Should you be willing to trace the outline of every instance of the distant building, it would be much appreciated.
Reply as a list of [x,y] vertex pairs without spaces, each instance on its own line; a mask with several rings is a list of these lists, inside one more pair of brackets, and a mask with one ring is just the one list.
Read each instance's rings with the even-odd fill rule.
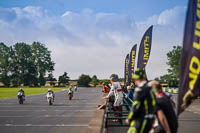
[[[65,86],[65,85],[61,83],[60,85],[59,82],[60,81],[46,81],[45,85],[46,87],[55,86]],[[69,84],[72,85],[77,85],[77,80],[69,80]]]
[[78,84],[78,80],[69,80],[69,84],[72,85],[77,85]]
[[59,81],[46,81],[45,86],[46,87],[54,86],[58,86],[59,85]]
[[4,87],[5,86],[3,82],[0,82],[0,87]]

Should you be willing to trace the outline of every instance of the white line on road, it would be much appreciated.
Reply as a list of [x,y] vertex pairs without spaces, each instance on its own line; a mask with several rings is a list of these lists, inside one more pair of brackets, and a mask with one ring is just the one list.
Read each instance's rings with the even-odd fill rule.
[[94,116],[92,115],[78,115],[74,116],[70,115],[49,115],[35,116],[30,116],[32,115],[28,116],[24,116],[18,115],[20,116],[0,116],[0,118],[19,118],[23,117],[21,118],[28,117],[35,117],[33,118],[38,117],[42,118],[45,117],[45,118],[48,117],[52,118],[55,117],[63,117],[67,118],[65,117],[76,118],[86,118]]
[[15,112],[28,111],[36,112],[41,111],[50,111],[48,112],[55,111],[65,111],[78,112],[82,112],[95,111],[93,110],[0,110],[0,112]]
[[53,124],[55,125],[51,124],[42,124],[44,125],[40,124],[42,125],[32,124],[0,124],[0,127],[6,127],[4,126],[9,127],[88,127],[88,124]]
[[[99,103],[80,103],[80,101],[77,105],[77,103],[66,103],[68,104],[64,103],[59,103],[54,105],[58,105],[57,106],[66,104],[66,106],[65,107],[69,105],[73,105],[76,104],[76,106],[81,105],[96,105]],[[0,105],[14,105],[19,104],[17,103],[0,103]],[[8,107],[6,106],[1,106],[4,107]],[[25,107],[27,106],[26,104]],[[28,106],[29,106],[29,105],[28,104]],[[39,106],[39,105],[38,104],[38,106]],[[12,106],[12,107],[13,107],[14,106]]]
[[181,118],[183,119],[177,119],[180,121],[193,121],[191,122],[196,121],[200,121],[200,119],[194,119],[196,118],[191,119],[193,118],[189,119],[185,119]]
[[[69,105],[64,106],[60,106],[55,104],[55,106],[54,105],[50,106],[49,105],[47,106],[25,106],[27,105],[23,106],[1,106],[0,108],[39,108],[43,107],[41,108],[48,107],[49,109],[49,107],[53,108],[52,107],[66,107],[64,108],[71,107],[69,108],[78,107],[82,107],[80,106],[67,106]],[[97,107],[95,106],[84,106],[84,107],[88,108],[93,107]],[[81,105],[83,106],[83,104]]]

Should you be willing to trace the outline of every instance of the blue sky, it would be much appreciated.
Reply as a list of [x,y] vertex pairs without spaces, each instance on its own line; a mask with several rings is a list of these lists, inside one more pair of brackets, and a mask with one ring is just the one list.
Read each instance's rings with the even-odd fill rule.
[[167,60],[166,53],[173,48],[174,45],[182,45],[184,24],[187,4],[187,0],[97,0],[25,0],[0,0],[0,41],[8,45],[12,45],[18,42],[25,42],[30,44],[34,41],[39,41],[47,46],[52,52],[52,57],[56,64],[54,75],[57,77],[66,71],[72,79],[75,79],[83,73],[93,76],[95,74],[100,78],[107,78],[113,73],[119,74],[120,77],[123,77],[124,60],[127,53],[129,53],[134,44],[140,44],[141,38],[145,31],[149,26],[154,25],[153,32],[152,49],[149,61],[147,65],[147,73],[149,80],[167,73],[168,66],[166,64]]
[[136,20],[143,20],[146,18],[155,14],[159,14],[160,13],[164,10],[172,8],[176,6],[184,6],[187,4],[187,0],[1,0],[0,3],[0,7],[4,8],[19,7],[23,8],[27,6],[38,6],[48,10],[51,13],[55,15],[60,15],[67,11],[67,10],[75,12],[79,12],[86,8],[90,8],[91,9],[95,12],[101,12],[114,13],[127,14],[131,16]]

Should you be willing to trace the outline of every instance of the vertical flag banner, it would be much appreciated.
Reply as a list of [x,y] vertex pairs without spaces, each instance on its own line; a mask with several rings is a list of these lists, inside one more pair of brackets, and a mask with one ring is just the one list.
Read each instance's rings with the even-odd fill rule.
[[181,61],[180,82],[178,97],[178,115],[182,112],[191,104],[193,100],[199,96],[200,88],[200,1],[198,0],[189,0],[185,25],[184,34],[183,45]]
[[129,72],[128,75],[128,85],[131,85],[132,81],[131,83],[132,79],[132,75],[134,74],[135,65],[135,61],[136,55],[137,44],[135,44],[132,48],[130,54],[129,60],[128,71]]
[[124,86],[127,86],[128,84],[128,69],[129,59],[129,55],[128,53],[125,59],[125,63],[124,74]]
[[150,54],[151,50],[152,38],[152,34],[153,26],[150,26],[147,30],[143,36],[143,37],[141,41],[139,50],[138,59],[137,68],[144,69],[145,69],[145,67],[149,59]]

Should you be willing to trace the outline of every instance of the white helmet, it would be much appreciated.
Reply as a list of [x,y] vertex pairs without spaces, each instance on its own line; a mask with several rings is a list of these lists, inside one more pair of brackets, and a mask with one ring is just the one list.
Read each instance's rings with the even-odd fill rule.
[[23,88],[18,89],[21,91],[22,89]]
[[131,86],[127,86],[127,90],[130,90],[131,88]]
[[48,92],[49,91],[52,89],[48,88]]

